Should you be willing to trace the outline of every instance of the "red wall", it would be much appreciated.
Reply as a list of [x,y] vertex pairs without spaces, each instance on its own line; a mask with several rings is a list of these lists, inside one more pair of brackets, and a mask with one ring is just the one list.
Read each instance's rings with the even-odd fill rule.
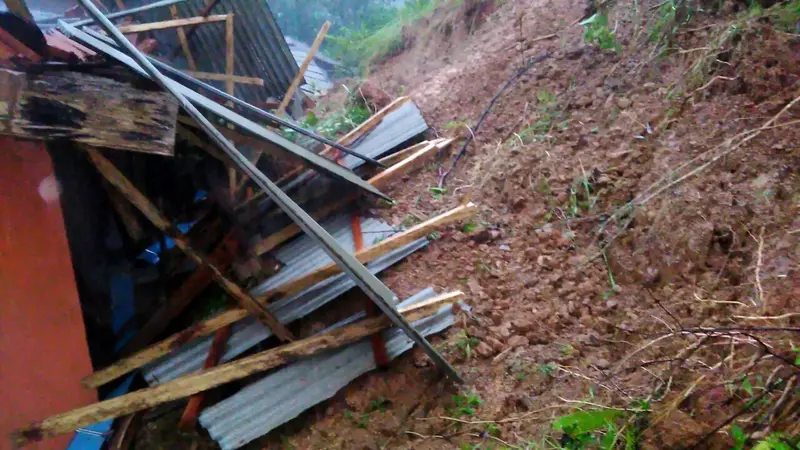
[[[62,412],[96,401],[96,392],[83,389],[79,381],[92,370],[57,188],[49,155],[43,142],[23,142],[0,136],[0,450],[11,448],[7,436],[14,429]],[[65,435],[29,446],[33,449],[66,449],[72,435]]]

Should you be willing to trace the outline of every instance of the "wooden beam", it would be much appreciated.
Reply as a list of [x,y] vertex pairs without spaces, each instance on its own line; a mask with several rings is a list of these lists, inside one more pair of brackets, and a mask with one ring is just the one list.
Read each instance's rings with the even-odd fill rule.
[[160,91],[138,89],[129,84],[102,77],[77,72],[63,71],[47,72],[42,74],[27,74],[0,68],[0,133],[26,139],[52,140],[59,139],[69,140],[95,147],[102,147],[172,156],[174,151],[178,103],[170,94]]
[[34,23],[34,18],[25,0],[5,0],[6,5],[9,11],[21,17],[31,23]]
[[[426,236],[446,225],[473,216],[477,211],[477,205],[471,203],[457,207],[443,214],[416,225],[408,230],[385,239],[370,247],[355,253],[355,257],[362,263],[367,263],[394,250]],[[341,268],[334,262],[312,272],[289,281],[257,297],[260,302],[270,302],[296,294],[307,288],[327,279],[341,272]]]
[[[296,224],[292,224],[275,233],[268,236],[259,242],[254,247],[254,251],[259,255],[266,253],[280,245],[301,232],[301,230]],[[391,170],[380,174],[367,181],[371,184],[380,182],[385,183],[397,176],[407,173],[428,159],[417,156],[409,164],[398,163],[386,171]],[[327,204],[322,208],[314,212],[312,215],[317,220],[324,218],[357,198],[357,194]],[[423,148],[432,153],[437,147],[429,144]],[[421,151],[423,149],[418,149],[417,152]],[[437,143],[437,141],[432,141],[433,143]]]
[[[167,354],[171,351],[197,338],[207,336],[222,328],[246,317],[248,313],[241,309],[234,309],[207,320],[135,354],[123,359],[108,367],[96,372],[81,381],[88,388],[96,388],[145,365]],[[361,252],[362,256],[367,256],[365,252],[369,251],[373,258],[425,236],[438,228],[451,222],[472,215],[477,209],[472,203],[457,208],[441,216],[436,217],[405,232],[387,239]]]
[[[300,340],[195,374],[182,377],[172,381],[53,416],[14,432],[10,437],[13,445],[17,448],[45,438],[73,431],[93,424],[151,408],[172,401],[177,400],[256,374],[261,373],[303,357],[307,357],[352,343],[390,326],[391,322],[386,317],[368,318],[368,319],[319,335]],[[463,292],[452,292],[413,306],[399,310],[410,323],[431,316],[444,305],[451,304],[463,298]]]
[[[195,71],[197,70],[197,66],[190,48],[187,36],[185,31],[182,27],[178,27],[176,31],[177,31],[178,39],[183,52],[190,70]],[[170,5],[169,8],[172,19],[175,20],[179,19],[179,15],[178,13],[177,6],[173,5]]]
[[148,23],[141,24],[123,25],[116,27],[122,32],[127,34],[175,28],[192,25],[196,25],[213,23],[226,21],[229,15],[213,15],[206,17],[195,17]]
[[191,71],[182,71],[186,74],[195,78],[203,80],[209,80],[231,82],[242,84],[254,85],[264,87],[266,83],[263,78],[233,75],[214,73]]
[[287,90],[281,103],[275,112],[276,116],[282,116],[284,113],[286,108],[300,85],[304,79],[305,73],[312,62],[319,48],[324,40],[331,25],[331,21],[326,21],[322,26],[317,35],[312,45],[292,82]]
[[114,165],[95,150],[88,150],[89,157],[95,166],[106,179],[113,185],[160,230],[172,238],[176,245],[191,259],[200,266],[204,266],[212,272],[214,280],[245,309],[272,330],[276,336],[285,341],[292,341],[292,335],[275,317],[241,288],[226,277],[219,268],[211,262],[207,256],[197,251],[189,244],[188,239],[169,222],[157,209]]

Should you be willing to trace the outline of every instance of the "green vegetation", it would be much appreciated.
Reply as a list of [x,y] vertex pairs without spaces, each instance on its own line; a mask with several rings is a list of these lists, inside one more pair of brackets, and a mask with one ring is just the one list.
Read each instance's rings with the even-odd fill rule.
[[465,330],[460,330],[455,337],[456,338],[455,345],[464,353],[465,359],[469,360],[472,355],[472,351],[479,343],[480,345],[480,340],[474,337],[469,336]]
[[403,49],[405,45],[403,31],[405,27],[430,14],[435,8],[447,0],[410,0],[400,8],[376,10],[373,17],[358,24],[344,26],[328,37],[328,48],[331,55],[350,66],[364,69],[373,61],[390,55]]
[[602,50],[613,50],[617,52],[621,52],[621,48],[616,39],[615,31],[609,30],[608,19],[606,14],[599,12],[579,23],[585,27],[584,40],[589,43],[596,44]]
[[468,392],[463,394],[453,395],[452,398],[454,405],[452,412],[458,417],[467,416],[472,416],[476,414],[476,408],[483,404],[483,402],[478,395],[472,392]]

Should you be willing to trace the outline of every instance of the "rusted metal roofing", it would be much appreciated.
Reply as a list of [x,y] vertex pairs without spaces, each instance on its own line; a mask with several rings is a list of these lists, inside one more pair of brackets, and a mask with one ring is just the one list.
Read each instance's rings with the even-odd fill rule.
[[[261,78],[266,82],[265,87],[236,83],[235,95],[241,99],[256,104],[264,102],[269,98],[281,98],[299,69],[279,28],[265,0],[220,1],[210,14],[234,13],[235,17],[234,31],[235,39],[234,75]],[[190,40],[190,48],[200,72],[226,73],[226,48],[224,23],[200,25]],[[175,5],[181,18],[198,16],[204,9],[207,0],[189,0]],[[136,18],[142,22],[172,20],[168,7],[139,13]],[[168,29],[152,32],[158,40],[172,49],[179,45],[176,32]],[[126,7],[131,8],[148,4],[149,0],[126,0]],[[182,55],[173,62],[179,68],[188,69]],[[103,0],[104,5],[116,10],[113,0]],[[223,90],[224,82],[208,81]]]
[[48,45],[51,49],[55,49],[77,56],[81,61],[93,56],[97,54],[90,49],[65,36],[64,34],[57,30],[52,29],[44,32],[45,37]]

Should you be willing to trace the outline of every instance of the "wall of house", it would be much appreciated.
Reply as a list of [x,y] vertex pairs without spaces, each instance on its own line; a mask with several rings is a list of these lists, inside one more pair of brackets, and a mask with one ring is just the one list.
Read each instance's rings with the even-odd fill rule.
[[[95,391],[83,390],[79,380],[92,371],[82,316],[64,224],[58,189],[50,157],[43,142],[24,142],[0,136],[0,450],[9,449],[8,432],[51,415],[85,405],[97,400]],[[72,437],[66,435],[40,442],[28,448],[43,450],[64,450]]]

